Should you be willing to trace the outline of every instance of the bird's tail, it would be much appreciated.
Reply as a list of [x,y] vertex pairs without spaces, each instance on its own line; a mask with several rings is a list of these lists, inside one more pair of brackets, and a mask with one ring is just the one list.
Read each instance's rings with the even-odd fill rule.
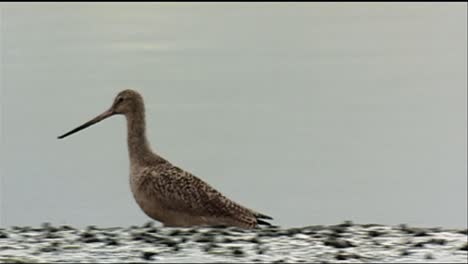
[[256,217],[257,224],[260,225],[272,226],[272,224],[266,221],[265,221],[261,219],[265,219],[272,220],[273,218],[267,215],[261,214],[262,213],[258,213],[254,216]]

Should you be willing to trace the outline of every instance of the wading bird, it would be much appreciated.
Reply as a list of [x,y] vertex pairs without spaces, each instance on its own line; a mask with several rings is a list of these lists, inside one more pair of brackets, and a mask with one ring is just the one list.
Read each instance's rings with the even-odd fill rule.
[[130,184],[133,197],[144,213],[151,218],[160,222],[167,227],[208,226],[235,226],[243,228],[253,228],[259,225],[272,225],[262,219],[272,219],[271,217],[252,210],[233,201],[196,176],[175,166],[165,159],[152,151],[146,136],[145,119],[145,108],[142,96],[136,91],[128,89],[120,92],[115,98],[111,107],[100,115],[78,127],[58,137],[60,139],[64,138],[114,115],[125,115],[127,122],[127,139],[130,164]]

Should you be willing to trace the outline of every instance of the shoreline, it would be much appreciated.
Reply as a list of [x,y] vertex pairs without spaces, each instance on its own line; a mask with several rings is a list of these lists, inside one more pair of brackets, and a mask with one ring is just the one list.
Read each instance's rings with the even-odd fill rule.
[[372,224],[356,224],[349,222],[329,226],[317,225],[289,228],[269,227],[250,230],[228,227],[167,228],[156,226],[150,221],[141,226],[100,228],[95,226],[90,226],[80,229],[69,226],[55,226],[45,223],[41,227],[15,226],[0,229],[0,263],[49,262],[223,262],[334,262],[393,262],[445,262],[468,263],[468,229],[421,228],[404,225],[395,226]]

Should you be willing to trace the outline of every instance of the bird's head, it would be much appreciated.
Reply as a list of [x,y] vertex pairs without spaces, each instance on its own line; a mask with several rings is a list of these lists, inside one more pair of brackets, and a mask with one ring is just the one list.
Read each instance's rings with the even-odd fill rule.
[[133,112],[144,111],[143,98],[136,90],[127,89],[118,93],[113,102],[112,106],[107,110],[102,113],[91,120],[72,130],[58,137],[60,139],[84,129],[105,119],[114,115],[119,114],[127,115]]

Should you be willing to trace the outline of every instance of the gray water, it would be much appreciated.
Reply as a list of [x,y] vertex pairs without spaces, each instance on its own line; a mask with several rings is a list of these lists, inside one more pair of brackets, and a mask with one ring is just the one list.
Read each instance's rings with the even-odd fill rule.
[[195,174],[237,202],[274,217],[275,224],[285,227],[335,223],[350,220],[357,223],[406,224],[424,226],[466,227],[467,217],[467,100],[467,3],[141,3],[137,4],[111,3],[14,4],[2,3],[0,7],[0,53],[1,151],[0,226],[37,226],[44,222],[77,226],[123,226],[138,225],[149,220],[134,202],[128,183],[128,161],[124,117],[115,117],[63,140],[56,137],[108,109],[114,96],[122,89],[131,88],[141,91],[146,101],[148,136],[154,150],[178,166]]

